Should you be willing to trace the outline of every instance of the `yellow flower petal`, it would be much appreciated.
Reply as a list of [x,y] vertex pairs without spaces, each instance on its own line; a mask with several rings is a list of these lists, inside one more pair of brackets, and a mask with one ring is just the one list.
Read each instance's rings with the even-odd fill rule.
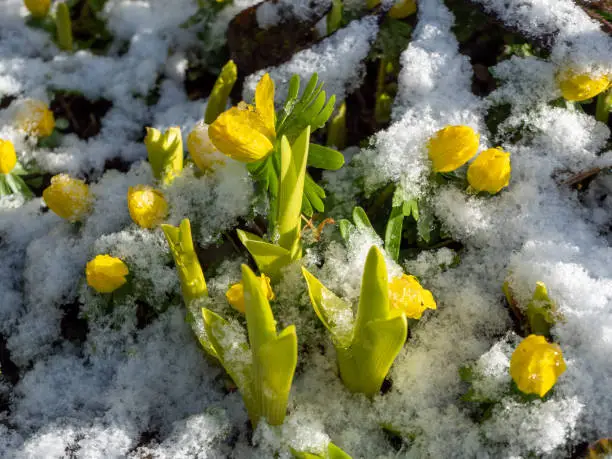
[[529,394],[538,394],[541,398],[553,387],[556,382],[558,377],[566,370],[566,365],[559,345],[548,343],[543,336],[530,335],[518,345],[511,358],[510,365],[510,373],[518,388],[523,392]]
[[45,17],[48,13],[51,5],[51,0],[23,0],[26,7],[32,15],[37,18],[41,18]]
[[233,107],[220,115],[209,127],[208,133],[213,144],[224,154],[236,160],[243,162],[253,162],[263,158],[273,150],[273,142],[264,134],[267,130],[259,114],[250,107]]
[[471,187],[478,191],[486,191],[492,194],[499,192],[503,188],[508,186],[511,172],[510,153],[505,152],[500,148],[494,148],[482,151],[479,155],[470,165],[467,172],[467,180]]
[[97,255],[94,259],[88,262],[86,266],[86,273],[87,283],[98,292],[103,293],[109,293],[124,285],[127,281],[126,277],[129,272],[127,265],[121,259],[107,255]]
[[19,127],[31,135],[42,137],[48,137],[53,131],[55,127],[55,119],[47,104],[39,100],[27,99],[20,104],[16,113],[16,122]]
[[610,83],[610,79],[605,75],[594,77],[587,73],[578,74],[571,70],[567,70],[557,75],[557,82],[564,98],[569,101],[583,101],[591,98],[606,90]]
[[470,126],[448,126],[436,132],[427,145],[429,157],[433,164],[432,167],[435,172],[450,172],[462,166],[477,153],[479,144],[479,135]]
[[48,207],[59,216],[72,222],[82,220],[89,211],[92,203],[92,198],[90,194],[88,185],[82,180],[72,178],[66,174],[60,174],[52,177],[50,186],[43,191],[43,198]]
[[274,96],[275,91],[274,84],[268,73],[265,73],[258,83],[255,92],[255,107],[257,112],[260,116],[266,129],[263,133],[270,139],[274,140],[275,136],[275,119]]
[[402,313],[406,315],[406,317],[419,320],[426,309],[431,309],[435,310],[437,306],[431,292],[423,288],[415,277],[410,275],[402,274],[403,276],[394,278],[389,284],[389,295],[390,311],[392,315],[398,315]]
[[[236,310],[244,314],[245,312],[244,287],[242,281],[233,285],[226,291],[226,298],[232,307]],[[264,274],[261,274],[260,279],[261,284],[268,300],[273,300],[275,296],[274,292],[272,291],[270,278]]]
[[217,166],[226,162],[227,157],[218,151],[218,150],[212,142],[209,136],[209,126],[201,120],[193,129],[188,136],[187,141],[187,148],[192,159],[198,168],[202,171],[208,171],[213,169]]
[[11,141],[5,140],[0,139],[0,173],[7,174],[11,172],[16,165],[17,159],[14,147]]
[[144,228],[152,228],[163,222],[168,213],[168,205],[166,200],[160,191],[148,186],[138,185],[135,187],[129,187],[127,197],[129,214],[135,223]]

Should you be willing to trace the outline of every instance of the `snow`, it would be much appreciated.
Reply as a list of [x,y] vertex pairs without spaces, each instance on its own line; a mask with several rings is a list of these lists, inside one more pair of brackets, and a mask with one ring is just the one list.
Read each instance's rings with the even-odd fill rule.
[[[389,184],[399,186],[406,197],[415,197],[458,244],[424,251],[414,258],[386,259],[389,279],[406,271],[434,294],[438,309],[410,323],[410,337],[390,371],[388,392],[369,399],[347,391],[339,378],[333,341],[313,312],[301,271],[302,264],[330,290],[357,308],[366,253],[372,245],[383,247],[382,237],[368,230],[355,230],[342,242],[335,224],[326,226],[319,244],[306,248],[303,260],[285,267],[272,306],[279,329],[296,324],[300,354],[285,423],[277,428],[263,422],[252,432],[240,395],[220,366],[201,349],[185,316],[178,276],[161,229],[142,229],[130,220],[125,197],[130,185],[155,185],[142,141],[144,127],[180,126],[184,139],[203,116],[206,100],[189,100],[183,86],[190,50],[198,41],[196,28],[180,28],[198,9],[197,1],[108,0],[103,15],[115,40],[106,54],[60,52],[46,33],[25,26],[26,11],[20,0],[5,0],[0,15],[0,98],[16,97],[0,114],[0,137],[14,142],[21,163],[38,166],[46,175],[63,172],[87,179],[95,198],[92,212],[82,224],[74,225],[51,213],[38,198],[0,197],[0,342],[20,370],[17,383],[0,378],[0,456],[10,458],[62,457],[247,458],[290,457],[289,448],[320,453],[331,440],[354,457],[569,457],[573,446],[609,436],[612,431],[612,366],[612,285],[610,221],[612,180],[605,170],[581,193],[565,183],[579,173],[612,165],[609,128],[581,110],[549,104],[560,96],[554,77],[567,64],[595,72],[612,72],[612,40],[570,0],[479,0],[484,9],[530,37],[548,40],[551,57],[513,57],[492,67],[499,86],[485,98],[471,93],[472,68],[452,32],[454,17],[441,0],[421,0],[413,38],[401,57],[401,69],[390,127],[375,134],[368,146],[346,149],[347,164],[341,171],[324,173],[325,188],[337,203],[330,210],[334,219],[347,218],[362,189],[370,197]],[[226,239],[238,223],[249,226],[262,209],[245,165],[229,159],[205,175],[188,164],[171,185],[160,187],[169,204],[169,225],[190,217],[199,255],[219,252],[221,260],[202,258],[210,295],[205,305],[232,322],[232,337],[245,330],[244,319],[224,299],[228,286],[240,280],[240,264],[248,261],[246,252]],[[568,367],[546,399],[526,402],[511,390],[508,366],[518,341],[501,287],[507,281],[519,306],[524,308],[539,280],[545,283],[563,318],[551,329]],[[281,64],[247,77],[243,95],[249,101],[261,74],[267,70],[275,81],[277,102],[284,100],[290,75],[297,72],[304,82],[316,71],[327,92],[342,100],[361,83],[367,54],[378,30],[377,17],[365,16]],[[449,124],[468,124],[481,135],[481,149],[500,146],[511,153],[512,175],[509,187],[496,196],[471,195],[457,183],[434,184],[425,145],[432,133]],[[86,140],[66,134],[57,147],[43,148],[13,125],[14,109],[21,100],[34,97],[49,102],[55,89],[77,90],[91,101],[104,98],[113,103],[98,135]],[[84,266],[96,253],[120,257],[130,268],[128,293],[102,296],[86,285]],[[261,27],[280,24],[287,13],[306,20],[330,2],[282,2],[260,5],[257,14]],[[212,26],[218,41],[234,14],[258,2],[237,0],[225,8]],[[494,402],[487,419],[476,419],[477,406],[461,399],[470,388]],[[486,130],[486,112],[502,104],[509,105],[509,114],[494,133]],[[84,338],[65,335],[66,322],[73,311],[79,310]],[[469,365],[478,376],[470,383],[460,380],[459,371]],[[116,157],[126,166],[121,171],[105,168]],[[401,446],[391,442],[385,428],[402,436]],[[194,327],[201,330],[203,321],[194,307]]]

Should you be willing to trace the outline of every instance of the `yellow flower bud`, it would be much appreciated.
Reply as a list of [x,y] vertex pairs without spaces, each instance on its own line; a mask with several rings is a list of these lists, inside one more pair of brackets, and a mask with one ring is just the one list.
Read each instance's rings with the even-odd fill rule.
[[11,141],[5,140],[0,139],[0,173],[7,174],[11,172],[16,165],[17,159],[14,147]]
[[388,13],[389,17],[397,19],[402,19],[407,17],[413,14],[417,11],[417,6],[415,0],[398,0],[391,8]]
[[468,126],[448,126],[436,132],[430,139],[427,145],[429,157],[433,164],[432,167],[435,172],[450,172],[462,166],[477,153],[479,144],[479,135],[473,129]]
[[415,277],[411,275],[402,274],[402,276],[394,278],[389,284],[389,296],[390,312],[392,316],[405,314],[407,318],[420,319],[423,313],[427,309],[437,309],[436,303],[431,292],[423,288]]
[[143,228],[152,228],[162,223],[168,213],[168,204],[162,193],[158,190],[148,186],[138,185],[135,187],[129,187],[127,197],[129,214],[134,222]]
[[39,100],[31,99],[27,99],[20,104],[16,113],[16,122],[19,127],[31,135],[42,137],[49,137],[55,128],[55,121],[54,116],[47,104]]
[[127,265],[121,259],[107,255],[97,255],[94,259],[88,262],[86,266],[86,277],[88,285],[95,289],[98,293],[111,293],[126,283],[127,281],[126,277],[129,272]]
[[213,169],[217,165],[226,163],[227,157],[218,151],[210,139],[208,132],[209,126],[201,120],[193,129],[188,136],[187,141],[187,149],[192,159],[198,168],[202,171],[207,171]]
[[233,107],[219,115],[209,127],[208,133],[213,144],[224,154],[236,160],[249,163],[257,161],[268,155],[273,149],[275,138],[274,84],[267,72],[258,83],[255,93],[255,107],[242,102],[237,107]]
[[[236,310],[244,314],[245,312],[244,287],[242,281],[232,285],[226,293],[226,297],[231,306]],[[263,289],[266,294],[268,300],[273,300],[275,296],[272,290],[269,277],[261,273],[260,280]]]
[[144,140],[148,153],[148,159],[156,179],[160,180],[165,184],[172,182],[176,176],[181,174],[183,167],[183,157],[184,155],[181,130],[178,126],[168,128],[163,134],[159,130],[148,127],[146,129],[147,134]]
[[43,198],[48,207],[59,216],[72,222],[82,220],[89,211],[92,203],[92,197],[90,193],[88,185],[82,180],[72,178],[66,174],[60,174],[52,177],[50,186],[43,191]]
[[605,75],[595,77],[587,73],[578,74],[572,70],[566,70],[558,74],[556,78],[560,89],[564,98],[569,101],[583,101],[591,98],[606,90],[610,83],[610,79]]
[[48,14],[51,4],[51,0],[24,0],[24,4],[34,18],[44,18]]
[[467,178],[468,182],[472,188],[478,191],[486,191],[492,194],[499,192],[503,188],[508,186],[511,174],[510,153],[504,151],[500,148],[492,148],[482,152],[470,165],[467,172]]
[[559,345],[548,343],[543,336],[530,335],[518,345],[511,358],[510,365],[510,374],[519,389],[526,394],[538,394],[541,398],[553,387],[556,382],[558,377],[566,370],[566,365]]

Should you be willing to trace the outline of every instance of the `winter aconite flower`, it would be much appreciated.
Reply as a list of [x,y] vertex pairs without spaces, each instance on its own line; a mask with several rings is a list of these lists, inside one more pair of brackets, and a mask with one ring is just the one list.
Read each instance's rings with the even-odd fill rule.
[[212,169],[217,165],[222,164],[226,162],[227,157],[220,153],[210,139],[209,134],[209,126],[201,120],[193,129],[188,136],[187,141],[187,149],[192,159],[198,168],[202,171],[208,171]]
[[7,174],[11,172],[16,165],[17,159],[14,147],[11,141],[5,140],[0,139],[0,173]]
[[24,0],[24,4],[34,18],[44,18],[48,14],[51,4],[51,0]]
[[60,174],[52,177],[50,186],[43,191],[43,198],[48,207],[59,216],[72,222],[82,220],[89,211],[91,206],[92,200],[88,185],[82,180],[72,178],[66,174]]
[[392,279],[389,285],[389,295],[390,309],[393,315],[405,314],[407,318],[416,319],[420,319],[423,313],[427,309],[437,309],[436,303],[431,292],[423,288],[415,277],[411,275],[402,274],[402,276]]
[[274,94],[274,83],[267,72],[258,83],[255,93],[255,106],[241,102],[237,107],[233,107],[219,115],[209,127],[208,133],[213,144],[224,154],[236,160],[249,163],[262,159],[272,151],[276,136],[275,127]]
[[450,172],[462,166],[477,153],[479,144],[479,136],[470,126],[448,126],[436,132],[427,145],[429,157],[433,164],[433,170],[436,172]]
[[16,112],[16,122],[19,127],[28,133],[40,137],[49,137],[55,128],[55,121],[54,116],[47,104],[39,100],[31,99],[27,99],[21,103]]
[[564,98],[569,101],[583,101],[591,98],[606,90],[610,83],[610,79],[606,75],[594,76],[587,73],[577,73],[572,70],[567,70],[557,75],[557,82]]
[[149,186],[138,185],[135,187],[129,187],[127,197],[129,214],[134,222],[143,228],[152,228],[161,223],[168,214],[168,205],[166,200],[161,192]]
[[498,192],[509,184],[511,171],[510,158],[510,153],[504,151],[500,148],[494,148],[482,151],[479,155],[470,165],[467,172],[467,179],[471,187],[478,191],[485,191],[494,194]]
[[[226,293],[226,297],[231,306],[239,312],[244,313],[245,311],[244,286],[242,281],[232,285]],[[268,300],[273,300],[275,297],[270,284],[270,278],[264,274],[261,274],[260,278],[260,282]]]
[[129,272],[127,265],[121,259],[107,255],[97,255],[94,259],[88,262],[86,266],[86,276],[88,285],[95,289],[98,293],[111,293],[123,285],[127,282],[126,277]]
[[561,350],[558,345],[547,342],[545,337],[531,334],[527,337],[518,345],[511,358],[510,365],[510,374],[519,389],[526,394],[536,394],[542,397],[553,387],[556,382],[558,377],[566,370],[566,365]]

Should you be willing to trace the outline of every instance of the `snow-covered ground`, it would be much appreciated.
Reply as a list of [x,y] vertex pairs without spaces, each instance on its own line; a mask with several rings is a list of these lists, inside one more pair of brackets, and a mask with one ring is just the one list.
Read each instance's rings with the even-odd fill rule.
[[[0,113],[0,138],[13,141],[21,164],[36,164],[44,171],[90,178],[95,200],[93,214],[78,228],[48,211],[40,198],[6,197],[0,199],[0,333],[21,376],[15,385],[0,378],[0,439],[1,458],[223,458],[291,457],[288,449],[317,450],[331,440],[355,458],[430,457],[565,457],[569,446],[612,436],[612,243],[612,177],[600,173],[582,198],[562,181],[593,168],[611,168],[610,129],[588,114],[548,104],[560,96],[554,74],[565,65],[612,75],[612,40],[571,0],[477,0],[486,10],[530,37],[552,37],[550,58],[511,57],[492,68],[500,86],[485,98],[471,93],[472,68],[451,30],[455,18],[441,0],[419,0],[417,26],[403,55],[391,123],[341,171],[324,173],[326,191],[335,195],[334,219],[347,218],[360,182],[368,194],[393,181],[408,195],[422,200],[455,240],[464,244],[460,254],[443,247],[388,267],[416,275],[435,296],[438,307],[411,328],[411,337],[391,369],[392,388],[373,400],[347,392],[337,375],[334,347],[313,313],[299,267],[290,265],[275,290],[274,312],[280,326],[297,325],[300,353],[286,420],[280,428],[261,424],[251,433],[243,403],[222,369],[204,355],[185,318],[179,283],[162,231],[138,228],[130,219],[126,202],[127,187],[154,182],[142,138],[142,127],[180,126],[185,137],[204,114],[205,100],[189,101],[184,89],[186,53],[197,41],[194,31],[178,27],[197,11],[196,0],[108,0],[103,13],[116,42],[106,55],[60,52],[46,33],[25,26],[27,12],[21,0],[0,0],[0,96],[17,98]],[[517,342],[500,286],[508,280],[520,305],[528,303],[537,281],[544,281],[564,318],[551,331],[567,362],[567,369],[546,401],[520,402],[502,389],[509,383],[509,358]],[[223,233],[258,212],[253,184],[243,164],[230,160],[203,177],[188,168],[165,192],[171,208],[169,224],[189,217],[194,227],[194,237],[203,248],[216,247]],[[469,195],[453,186],[431,186],[425,142],[435,131],[449,124],[468,124],[480,134],[481,148],[500,146],[511,153],[512,175],[509,188],[490,199]],[[373,17],[364,17],[270,71],[282,101],[291,73],[307,78],[315,71],[340,100],[361,83],[364,59],[379,27]],[[91,100],[104,98],[112,102],[99,134],[86,140],[67,134],[56,148],[40,148],[11,122],[20,99],[33,97],[48,102],[51,90],[78,90]],[[329,225],[319,246],[305,254],[304,263],[329,289],[355,302],[368,247],[383,243],[371,234],[355,233],[346,245],[328,237],[334,229]],[[116,299],[112,308],[84,282],[85,263],[100,252],[123,258],[137,284],[131,295]],[[485,420],[474,419],[469,403],[461,400],[467,385],[459,378],[459,368],[474,362],[486,377],[479,390],[500,401]],[[214,309],[227,316],[233,313],[224,296],[229,284],[239,281],[241,256],[228,256],[207,278]],[[62,320],[67,305],[79,307],[89,326],[85,341],[64,338]],[[486,110],[503,102],[512,108],[495,139],[485,125]],[[235,0],[214,23],[221,36],[232,16],[257,1]],[[149,326],[139,327],[136,310],[145,302],[159,315]],[[258,14],[261,24],[275,24],[282,8],[292,9],[290,1]],[[132,165],[127,173],[105,169],[106,161],[115,158]],[[246,78],[244,96],[248,101],[261,72]],[[295,2],[293,8],[300,17],[309,18],[308,2]],[[404,437],[401,447],[389,440],[383,425]],[[145,99],[158,85],[160,98],[150,106]],[[516,129],[530,132],[517,141]],[[321,0],[311,8],[325,8]]]

